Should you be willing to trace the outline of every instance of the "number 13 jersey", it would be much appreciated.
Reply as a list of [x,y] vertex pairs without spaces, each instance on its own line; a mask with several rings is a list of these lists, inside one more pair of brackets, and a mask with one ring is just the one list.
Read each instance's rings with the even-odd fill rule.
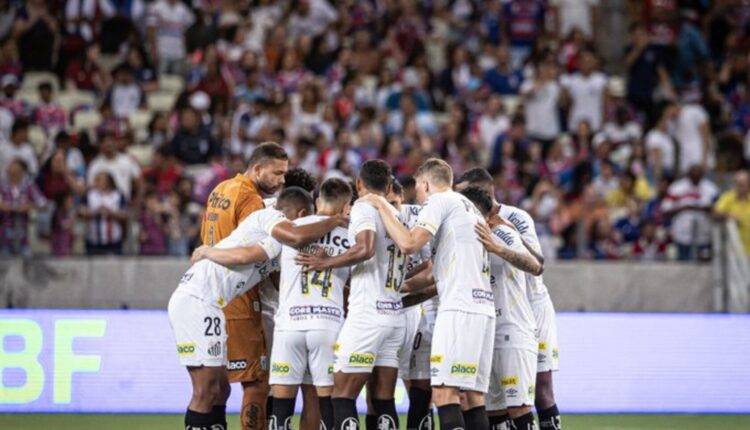
[[[344,320],[343,301],[343,289],[349,277],[350,269],[346,267],[317,271],[303,272],[303,267],[294,262],[299,250],[289,246],[282,246],[280,262],[281,267],[278,309],[275,318],[275,330],[339,329]],[[346,228],[337,227],[321,238],[303,248],[304,252],[313,252],[319,248],[324,249],[327,255],[334,256],[345,252],[350,246]],[[293,221],[297,225],[304,225],[320,221],[328,217],[319,215],[311,215]]]

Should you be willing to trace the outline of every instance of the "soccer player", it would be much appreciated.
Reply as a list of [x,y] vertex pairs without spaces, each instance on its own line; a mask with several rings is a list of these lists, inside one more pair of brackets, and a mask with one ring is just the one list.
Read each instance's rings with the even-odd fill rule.
[[[432,239],[435,250],[433,268],[440,303],[435,323],[431,354],[431,382],[433,389],[433,402],[437,405],[441,428],[445,430],[464,429],[489,429],[484,396],[488,389],[494,339],[495,312],[489,277],[489,258],[474,229],[476,225],[485,221],[472,202],[452,190],[453,172],[444,160],[428,159],[415,174],[417,201],[423,205],[415,227],[409,231],[391,211],[392,207],[384,199],[368,198],[377,206],[388,233],[401,250],[408,254],[417,252]],[[462,414],[460,390],[465,391],[467,410]]]
[[[259,295],[257,289],[253,289],[238,297],[224,309],[226,319],[229,381],[242,383],[243,395],[241,415],[242,430],[261,430],[266,428],[266,404],[268,393],[268,355],[263,332]],[[272,194],[279,190],[284,182],[284,176],[288,168],[288,157],[283,148],[277,144],[268,142],[260,145],[252,152],[246,172],[220,183],[209,195],[201,228],[202,245],[212,246],[230,234],[242,220],[252,213],[264,207],[261,193]]]
[[[349,266],[321,271],[306,271],[294,262],[298,252],[296,248],[284,246],[280,258],[281,272],[279,308],[276,315],[275,342],[272,350],[270,382],[274,399],[269,430],[291,430],[291,418],[294,413],[296,393],[308,368],[317,392],[322,428],[333,429],[333,408],[331,400],[333,385],[334,346],[344,319],[343,298],[343,289],[349,278]],[[322,183],[317,204],[317,214],[298,219],[295,224],[302,225],[318,221],[327,217],[348,212],[352,193],[349,184],[341,179],[331,178]],[[321,249],[328,255],[340,255],[350,248],[347,229],[338,227],[303,250],[311,252]]]
[[[245,293],[266,277],[278,266],[275,262],[267,260],[279,252],[271,237],[287,244],[302,245],[328,232],[341,223],[341,218],[333,218],[302,226],[295,226],[288,220],[307,215],[312,209],[312,198],[305,191],[298,188],[285,189],[279,198],[278,209],[266,209],[255,212],[248,217],[228,236],[213,248],[205,246],[198,248],[194,255],[195,264],[184,274],[168,305],[169,318],[175,335],[180,362],[187,367],[193,386],[193,395],[185,417],[185,426],[190,429],[217,428],[226,429],[225,405],[229,394],[229,383],[226,367],[227,363],[225,318],[222,310],[232,299]],[[226,255],[226,248],[241,247],[246,253],[240,258],[219,259]],[[210,259],[232,266],[227,268]]]
[[[309,270],[321,271],[353,265],[347,318],[338,337],[334,370],[333,402],[336,429],[346,430],[359,428],[359,421],[356,405],[356,399],[371,375],[376,379],[372,403],[377,419],[378,428],[383,430],[398,429],[398,417],[395,406],[394,394],[399,364],[398,353],[404,337],[404,322],[402,304],[399,291],[405,272],[405,257],[388,236],[377,210],[370,204],[358,201],[351,207],[349,230],[350,249],[341,255],[324,258],[318,255],[300,253],[296,261],[307,266]],[[359,197],[370,194],[385,197],[391,188],[391,169],[383,160],[370,160],[362,164],[356,184]],[[398,216],[397,211],[389,206],[394,218]]]
[[[561,420],[559,411],[555,401],[553,387],[552,372],[559,370],[556,318],[553,304],[541,274],[527,274],[527,283],[529,287],[529,298],[536,321],[538,345],[538,353],[535,400],[535,405],[541,429],[556,430],[561,429]],[[521,236],[525,246],[539,261],[543,266],[544,262],[533,219],[527,212],[519,208],[494,202],[493,212],[514,226]],[[486,170],[477,168],[466,171],[459,180],[456,188],[459,189],[471,185],[481,186],[494,197],[494,187],[492,178]]]
[[[531,430],[535,428],[532,406],[534,401],[534,387],[536,371],[537,343],[535,332],[536,324],[528,297],[527,278],[524,271],[538,272],[540,264],[528,251],[522,242],[518,232],[508,224],[501,222],[491,228],[481,224],[478,232],[481,240],[490,253],[491,280],[496,311],[495,343],[490,386],[487,398],[487,407],[491,429],[507,429],[506,422],[510,419],[510,429]],[[490,222],[493,206],[491,195],[481,188],[473,186],[464,189],[461,193],[474,203]]]
[[[274,319],[279,304],[278,277],[273,277],[259,284],[258,288],[266,346],[268,351],[272,351],[274,328],[275,324]],[[309,373],[301,387],[303,398],[303,407],[300,419],[300,430],[319,430],[321,417],[318,408],[318,399],[314,388],[309,380]],[[298,167],[287,170],[284,176],[284,187],[298,186],[313,195],[317,187],[317,181],[309,172],[304,169]],[[264,207],[274,207],[277,197],[264,198]],[[273,406],[273,396],[269,395],[266,405],[266,410],[269,416]]]

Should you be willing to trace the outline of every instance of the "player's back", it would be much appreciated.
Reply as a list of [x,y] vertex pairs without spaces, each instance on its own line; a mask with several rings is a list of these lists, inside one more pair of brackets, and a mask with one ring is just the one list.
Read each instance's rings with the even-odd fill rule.
[[[534,315],[528,299],[528,286],[526,273],[514,267],[507,261],[496,255],[492,254],[490,258],[491,272],[491,283],[493,290],[496,313],[496,346],[535,347],[535,330],[536,324]],[[499,225],[492,229],[496,240],[502,243],[508,248],[517,252],[526,252],[519,233],[506,225]]]
[[[513,225],[520,235],[523,240],[536,252],[541,255],[542,253],[541,247],[533,219],[528,212],[520,208],[508,205],[502,204],[499,211],[499,216]],[[530,301],[538,301],[547,297],[549,293],[541,275],[537,276],[527,273],[528,295]]]
[[[278,266],[277,260],[273,259],[265,262],[227,267],[220,265],[209,260],[202,260],[196,263],[183,275],[178,289],[201,298],[213,305],[223,307],[234,298],[242,294],[266,277]],[[214,247],[225,249],[239,247],[244,247],[256,244],[261,245],[270,256],[278,253],[278,243],[270,238],[270,232],[276,224],[286,219],[282,213],[274,209],[263,209],[253,213],[242,221],[226,238],[217,243]]]
[[374,252],[373,257],[358,264],[352,268],[351,291],[349,298],[349,314],[364,318],[374,324],[396,327],[403,325],[403,309],[399,291],[405,274],[406,266],[406,257],[389,237],[377,209],[368,203],[358,202],[352,206],[350,214],[349,239],[353,245],[356,241],[356,235],[364,231],[373,231],[375,235]]
[[206,209],[201,227],[201,236],[203,244],[212,246],[230,235],[244,218],[254,211],[263,208],[263,201],[255,185],[245,175],[239,174],[234,177],[223,181],[213,189],[207,200]]
[[451,190],[431,195],[421,210],[417,225],[433,233],[435,251],[433,271],[437,284],[441,310],[456,310],[493,316],[495,311],[489,280],[489,265],[487,253],[476,234],[475,227],[483,218],[472,202],[462,195]]
[[[351,270],[347,267],[317,271],[303,272],[303,268],[294,261],[299,252],[295,247],[282,246],[280,261],[281,271],[279,291],[279,304],[275,319],[277,330],[303,330],[332,328],[337,329],[343,321],[343,290]],[[350,247],[346,228],[337,227],[323,237],[303,248],[303,252],[313,252],[322,247],[328,256],[340,255]],[[328,217],[319,215],[312,215],[293,221],[297,225],[304,225],[320,221]]]

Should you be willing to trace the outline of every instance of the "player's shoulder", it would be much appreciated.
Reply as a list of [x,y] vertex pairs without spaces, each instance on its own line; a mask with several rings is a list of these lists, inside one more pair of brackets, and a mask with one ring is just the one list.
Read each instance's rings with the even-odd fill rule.
[[376,207],[369,203],[364,201],[357,201],[351,208],[350,213],[350,217],[374,216],[378,216],[378,211]]
[[524,233],[531,227],[533,227],[533,220],[530,214],[526,211],[520,208],[513,206],[502,204],[500,208],[499,214],[501,218],[511,223],[520,233]]

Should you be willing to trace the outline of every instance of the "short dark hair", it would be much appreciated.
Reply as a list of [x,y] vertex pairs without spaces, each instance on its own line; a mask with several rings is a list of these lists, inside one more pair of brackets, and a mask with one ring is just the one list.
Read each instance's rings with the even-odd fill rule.
[[299,187],[294,186],[290,187],[284,188],[279,195],[276,204],[278,208],[289,206],[292,206],[299,209],[312,209],[313,205],[313,199],[309,192]]
[[21,119],[16,119],[13,124],[11,130],[11,135],[12,135],[19,131],[24,130],[29,128],[29,123],[26,119],[20,118]]
[[403,187],[399,181],[394,177],[393,176],[391,184],[393,193],[398,195],[402,195],[404,190],[403,191]]
[[288,156],[283,147],[278,144],[271,142],[265,142],[254,149],[248,161],[248,166],[253,166],[257,164],[264,164],[271,160],[288,160]]
[[317,187],[317,181],[309,172],[304,169],[299,167],[295,167],[287,171],[285,175],[285,180],[284,187],[288,187],[297,186],[311,193],[313,193]]
[[406,177],[402,177],[400,181],[400,183],[404,189],[413,189],[416,185],[416,181],[413,176],[408,176]]
[[38,90],[41,91],[45,90],[50,92],[54,89],[53,88],[51,83],[47,81],[43,81],[45,82],[41,82],[38,86]]
[[458,178],[457,183],[462,183],[467,182],[471,185],[493,185],[493,178],[490,174],[485,168],[478,168],[473,168],[466,171]]
[[352,189],[347,181],[339,178],[329,178],[322,183],[320,189],[320,198],[327,202],[350,201],[352,194]]
[[366,161],[361,167],[359,178],[368,189],[382,192],[386,192],[391,181],[391,168],[385,161],[378,159]]
[[470,186],[460,192],[474,204],[483,216],[486,216],[491,213],[493,206],[492,198],[488,192],[482,188],[477,186]]

